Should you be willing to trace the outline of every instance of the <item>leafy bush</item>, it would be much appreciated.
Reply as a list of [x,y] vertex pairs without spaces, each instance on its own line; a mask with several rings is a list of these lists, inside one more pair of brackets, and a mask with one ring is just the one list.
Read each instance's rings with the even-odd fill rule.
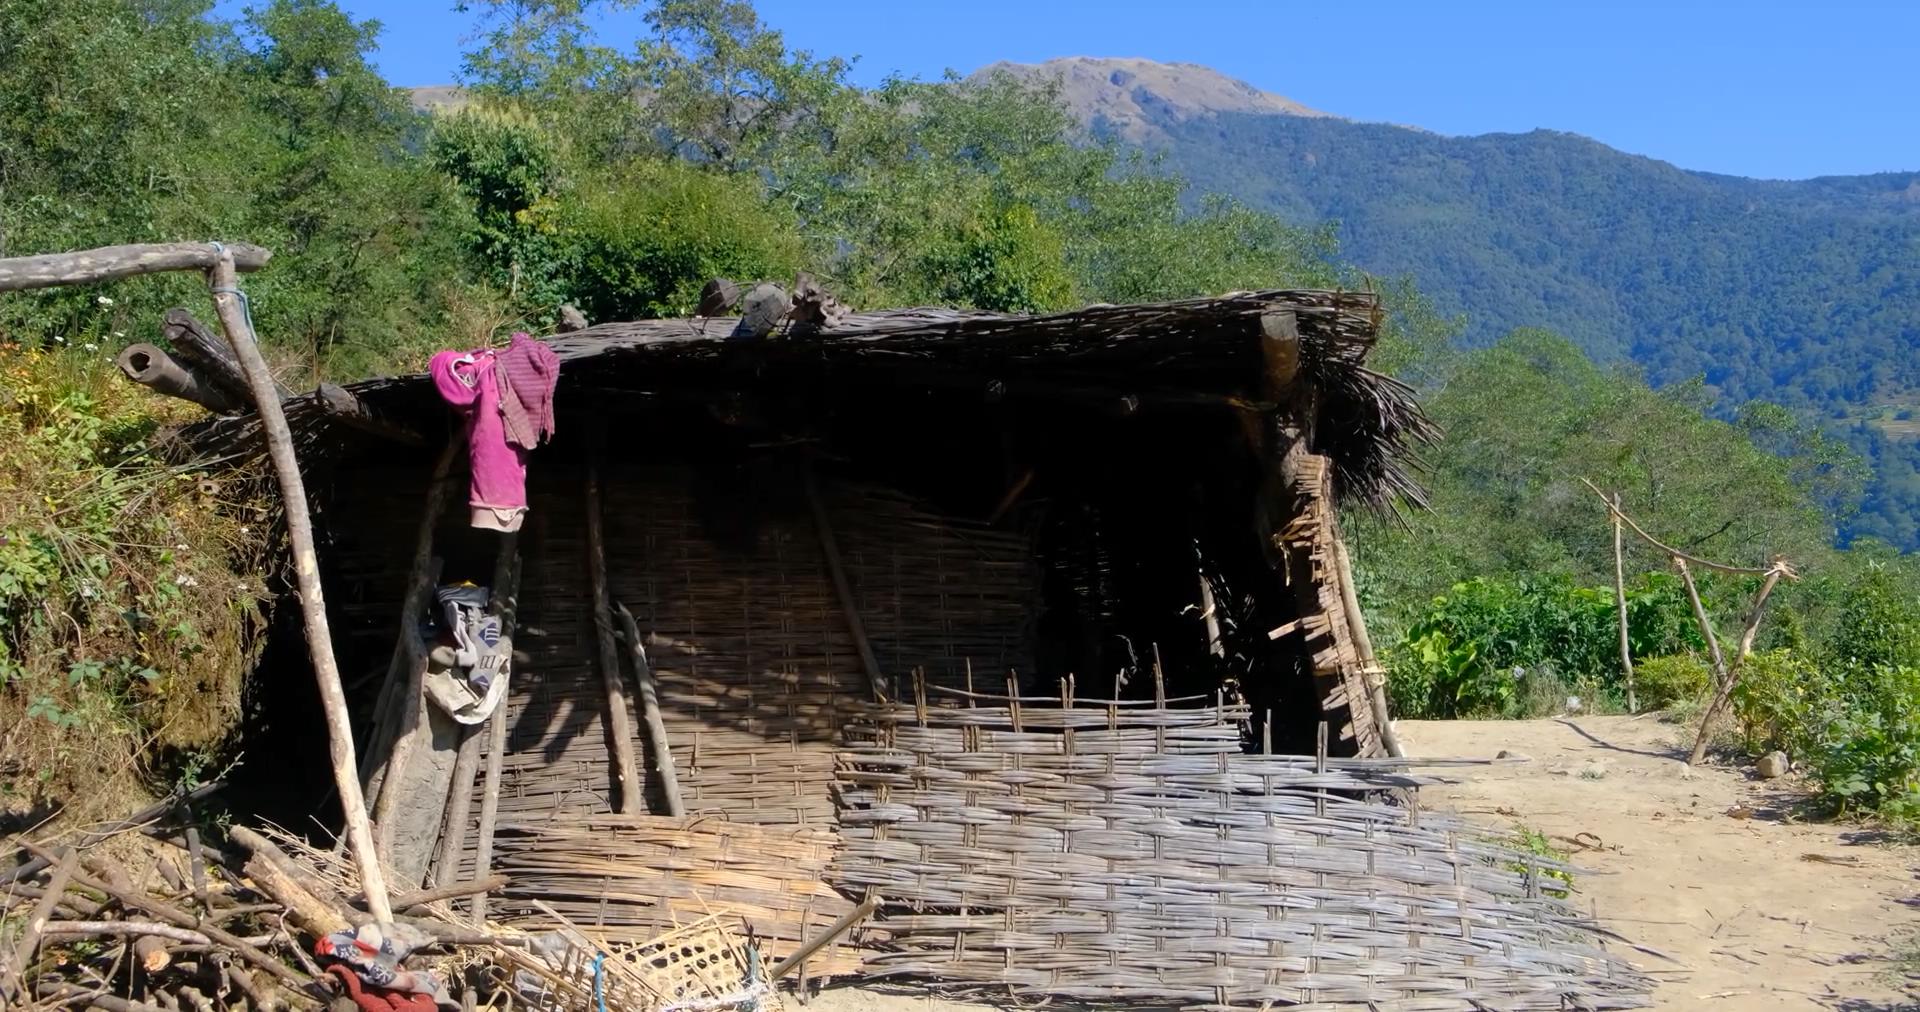
[[1712,673],[1706,661],[1697,655],[1689,653],[1663,656],[1635,662],[1635,675],[1637,702],[1643,709],[1657,710],[1699,700],[1709,692],[1713,682]]
[[[1603,706],[1619,695],[1618,609],[1611,588],[1578,587],[1563,581],[1477,579],[1455,585],[1449,594],[1436,598],[1387,656],[1390,698],[1402,715],[1435,717],[1531,715],[1549,700],[1560,703],[1569,692]],[[1637,653],[1656,654],[1688,649],[1699,640],[1676,580],[1658,573],[1637,583],[1628,594],[1629,639]]]
[[1883,666],[1854,671],[1840,684],[1830,685],[1808,728],[1812,738],[1806,757],[1821,784],[1822,795],[1840,812],[1870,811],[1897,823],[1920,823],[1920,666]]
[[1755,754],[1780,749],[1797,755],[1809,748],[1808,726],[1823,693],[1823,675],[1817,666],[1791,647],[1753,653],[1742,666],[1731,698],[1734,714],[1741,727],[1743,746]]

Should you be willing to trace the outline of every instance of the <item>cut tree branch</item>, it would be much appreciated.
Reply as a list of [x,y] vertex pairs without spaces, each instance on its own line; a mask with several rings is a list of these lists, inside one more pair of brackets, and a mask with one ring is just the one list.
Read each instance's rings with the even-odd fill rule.
[[74,252],[0,259],[0,292],[15,291],[75,284],[86,284],[169,271],[214,269],[226,255],[235,271],[253,271],[264,267],[272,253],[268,249],[244,243],[170,243],[114,246]]

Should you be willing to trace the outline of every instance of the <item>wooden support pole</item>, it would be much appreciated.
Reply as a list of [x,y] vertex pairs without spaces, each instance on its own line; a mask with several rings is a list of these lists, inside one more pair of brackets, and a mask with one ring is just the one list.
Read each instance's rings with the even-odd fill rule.
[[275,392],[271,372],[257,347],[245,301],[237,286],[235,251],[221,247],[209,273],[209,283],[222,327],[248,379],[281,491],[302,613],[329,736],[331,762],[355,862],[369,895],[370,910],[378,921],[391,921],[384,872],[379,861],[360,783],[348,710],[332,645],[306,493],[290,430]]
[[634,736],[614,634],[611,602],[606,565],[599,465],[599,439],[589,448],[586,472],[587,558],[593,601],[594,626],[604,689],[606,729],[614,762],[613,777],[618,795],[616,811],[623,814],[639,814],[642,810],[642,781],[639,777],[633,742]]
[[[504,756],[507,745],[507,694],[503,696],[487,723],[488,735],[480,817],[477,829],[475,872],[477,878],[486,879],[490,874]],[[500,622],[498,649],[509,661],[508,678],[522,673],[511,671],[521,568],[517,533],[505,533],[498,546],[490,609]],[[486,888],[483,884],[469,896],[470,913],[475,926],[485,926]]]
[[[1623,512],[1615,511],[1615,515],[1640,538],[1656,549],[1672,558],[1687,561],[1693,565],[1734,575],[1765,575],[1775,567],[1755,568],[1734,566],[1710,561],[1691,555],[1654,538]],[[1581,481],[1603,501],[1610,509],[1614,509],[1612,500],[1589,480],[1583,477]],[[1785,572],[1786,578],[1794,578],[1789,567]]]
[[480,729],[471,725],[456,724],[459,741],[453,769],[450,773],[442,823],[440,845],[430,870],[429,883],[451,882],[458,878],[460,859],[464,850],[476,779],[480,763]]
[[886,679],[865,631],[824,503],[819,494],[813,471],[810,465],[805,472],[805,490],[813,516],[825,563],[846,623],[869,681],[874,700],[887,699]]
[[1381,742],[1390,757],[1400,758],[1406,754],[1393,726],[1381,668],[1358,600],[1350,558],[1336,520],[1330,519],[1333,545],[1341,591],[1342,604],[1360,661],[1364,669],[1363,677],[1368,688],[1368,704],[1373,713]]
[[1624,566],[1623,527],[1620,508],[1621,497],[1617,492],[1612,497],[1612,523],[1615,564],[1615,585],[1618,616],[1620,653],[1626,694],[1628,713],[1637,712],[1634,670],[1630,650],[1628,609],[1624,586]]
[[15,291],[74,284],[87,284],[154,273],[185,270],[218,270],[223,262],[228,272],[258,270],[266,264],[272,253],[264,248],[244,243],[167,243],[112,246],[82,251],[0,259],[0,292]]
[[1726,667],[1716,631],[1705,610],[1686,557],[1675,554],[1673,561],[1681,575],[1697,622],[1707,643],[1715,679],[1716,688],[1726,677]]
[[638,687],[643,722],[646,726],[652,758],[659,775],[667,815],[678,817],[685,814],[672,753],[658,697],[657,687],[637,622],[624,604],[618,604],[617,611],[623,634],[627,641]]
[[417,629],[438,577],[433,551],[436,529],[454,490],[453,466],[461,451],[461,439],[450,439],[434,462],[416,532],[415,546],[401,607],[396,638],[379,694],[376,727],[367,753],[368,766],[361,771],[371,794],[383,798],[382,780],[391,763],[396,733],[409,734],[419,720],[424,667],[414,667],[424,654]]
[[1784,574],[1784,564],[1767,575],[1757,594],[1733,660],[1702,717],[1701,724],[1688,760],[1688,765],[1697,765],[1704,757],[1712,725],[1731,696],[1745,661],[1749,659],[1766,602]]

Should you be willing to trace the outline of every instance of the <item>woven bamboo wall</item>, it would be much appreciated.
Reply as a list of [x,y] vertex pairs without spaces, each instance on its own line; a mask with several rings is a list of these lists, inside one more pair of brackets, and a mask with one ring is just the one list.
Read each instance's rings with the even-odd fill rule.
[[1235,708],[1163,709],[1084,703],[1069,710],[990,700],[973,709],[893,704],[850,732],[842,769],[844,854],[835,871],[840,886],[879,895],[893,950],[870,958],[868,973],[922,976],[1024,997],[1186,1004],[1394,1010],[1629,1008],[1646,1004],[1647,979],[1604,951],[1596,930],[1564,903],[1541,894],[1539,875],[1519,871],[1538,859],[1488,842],[1455,821],[1333,793],[1399,784],[1391,760],[1335,760],[1320,767],[1310,758],[1240,754]]
[[1334,511],[1329,460],[1322,455],[1302,454],[1292,457],[1291,491],[1295,510],[1278,534],[1287,552],[1301,615],[1298,629],[1288,640],[1300,643],[1310,659],[1317,695],[1338,740],[1349,742],[1360,757],[1386,754],[1369,700],[1367,678],[1343,605],[1333,538]]
[[[550,926],[551,918],[532,904],[538,899],[576,924],[609,939],[638,942],[712,914],[731,914],[749,923],[773,959],[783,958],[854,906],[826,883],[825,872],[837,849],[837,834],[827,826],[758,826],[703,817],[675,818],[641,816],[500,827],[494,869],[511,875],[512,884],[490,912],[494,919],[535,929]],[[838,943],[808,958],[811,974],[843,974],[857,969],[862,954],[857,949]]]

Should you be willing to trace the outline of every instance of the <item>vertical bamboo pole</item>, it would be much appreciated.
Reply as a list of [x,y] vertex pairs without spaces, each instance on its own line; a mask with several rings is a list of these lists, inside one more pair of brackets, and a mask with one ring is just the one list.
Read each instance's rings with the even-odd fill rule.
[[1624,587],[1624,568],[1623,525],[1620,512],[1621,498],[1617,492],[1612,495],[1612,509],[1611,513],[1615,561],[1615,585],[1619,627],[1619,645],[1629,713],[1637,712],[1634,669],[1630,652],[1628,610]]
[[588,450],[585,497],[588,563],[593,600],[593,619],[604,690],[606,728],[615,765],[613,776],[619,796],[616,811],[622,814],[636,814],[642,811],[642,785],[634,750],[634,734],[615,639],[605,551],[599,467],[600,437],[597,432]]
[[370,911],[376,921],[393,921],[385,877],[376,850],[359,777],[348,711],[330,635],[307,498],[291,434],[276,393],[272,373],[258,350],[243,294],[239,291],[232,252],[223,248],[209,274],[209,285],[221,323],[252,391],[282,495],[301,608],[329,735],[331,763],[346,822],[347,833]]
[[[488,720],[488,738],[476,851],[474,879],[483,882],[490,874],[504,756],[507,743],[508,694],[504,694]],[[490,604],[492,612],[500,619],[499,649],[507,658],[507,677],[524,676],[522,672],[513,671],[513,637],[516,627],[521,565],[517,533],[506,533],[500,541]],[[470,896],[470,914],[474,925],[485,926],[486,891],[479,891]]]
[[1367,704],[1372,711],[1380,739],[1389,756],[1399,758],[1405,755],[1403,747],[1392,724],[1389,704],[1385,693],[1383,670],[1378,661],[1358,600],[1350,559],[1336,521],[1330,520],[1333,547],[1341,591],[1342,605],[1364,672],[1363,676],[1368,688]]

